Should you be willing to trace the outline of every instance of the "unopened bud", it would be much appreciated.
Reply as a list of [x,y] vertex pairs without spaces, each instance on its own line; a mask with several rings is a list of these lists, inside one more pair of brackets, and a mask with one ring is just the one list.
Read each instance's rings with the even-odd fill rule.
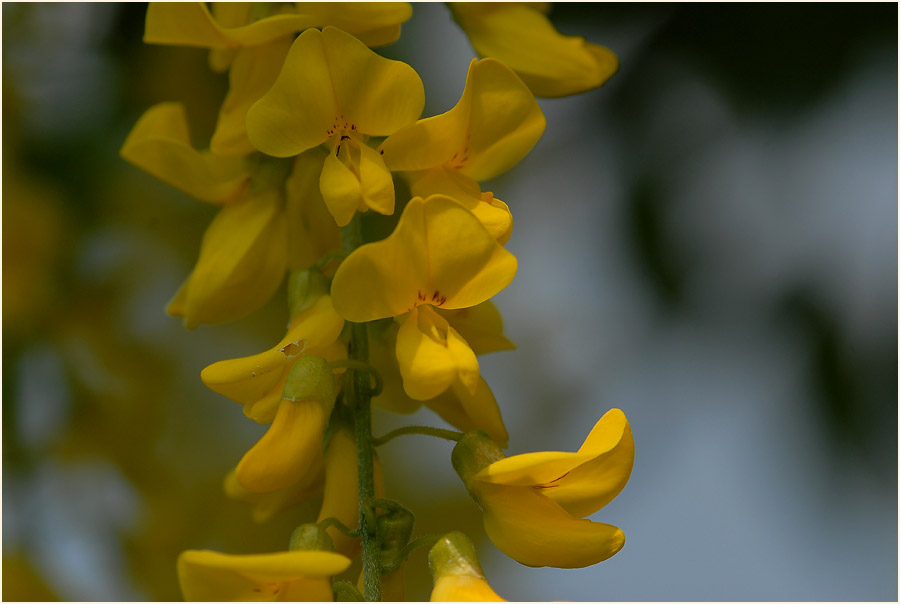
[[379,513],[376,522],[383,560],[386,566],[390,566],[395,558],[408,543],[412,533],[414,521],[414,514],[399,504]]

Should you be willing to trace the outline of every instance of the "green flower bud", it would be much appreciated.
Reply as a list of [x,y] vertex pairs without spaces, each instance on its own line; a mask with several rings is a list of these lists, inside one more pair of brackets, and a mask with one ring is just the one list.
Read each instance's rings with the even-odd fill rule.
[[464,434],[454,448],[451,455],[451,461],[455,470],[462,480],[470,494],[477,503],[477,498],[471,484],[473,477],[484,468],[497,461],[506,457],[499,445],[485,433],[479,430],[474,430]]
[[389,509],[379,513],[376,522],[383,562],[386,567],[391,567],[394,560],[405,546],[409,543],[413,528],[414,516],[410,511],[397,504]]
[[303,550],[311,550],[334,551],[334,544],[332,539],[325,530],[316,524],[304,524],[297,527],[291,536],[289,549],[292,551]]

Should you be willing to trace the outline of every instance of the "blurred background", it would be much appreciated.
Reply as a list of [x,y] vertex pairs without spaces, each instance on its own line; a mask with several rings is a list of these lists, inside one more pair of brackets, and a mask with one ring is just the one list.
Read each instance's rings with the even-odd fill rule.
[[[558,29],[609,47],[621,57],[621,71],[603,88],[576,97],[540,101],[549,122],[544,138],[517,168],[483,187],[510,204],[516,228],[508,247],[520,260],[516,280],[495,299],[516,349],[480,359],[511,433],[509,454],[540,450],[575,450],[604,411],[617,406],[629,416],[637,445],[634,474],[621,495],[591,518],[622,527],[628,543],[615,558],[585,570],[529,569],[507,558],[484,537],[478,511],[449,465],[449,443],[412,435],[381,448],[389,493],[417,513],[416,534],[462,529],[473,537],[491,585],[509,600],[894,600],[898,598],[897,449],[897,5],[807,5],[560,4],[550,13]],[[211,362],[266,350],[282,336],[286,312],[283,291],[259,312],[237,322],[188,330],[162,310],[190,270],[214,207],[194,201],[120,160],[117,151],[142,111],[161,100],[185,101],[198,147],[207,143],[228,82],[208,69],[206,50],[142,45],[144,4],[2,4],[3,200],[2,488],[3,600],[178,600],[174,558],[185,548],[207,548],[236,553],[282,550],[294,525],[315,518],[316,500],[257,525],[244,504],[224,498],[220,480],[264,429],[243,417],[240,406],[203,388],[198,372]],[[459,99],[472,49],[443,4],[416,5],[399,43],[380,51],[414,66],[426,84],[426,116],[444,112]],[[415,552],[406,570],[408,599],[427,599],[430,586],[424,551]],[[424,410],[411,418],[375,412],[376,435],[410,422],[443,425]]]

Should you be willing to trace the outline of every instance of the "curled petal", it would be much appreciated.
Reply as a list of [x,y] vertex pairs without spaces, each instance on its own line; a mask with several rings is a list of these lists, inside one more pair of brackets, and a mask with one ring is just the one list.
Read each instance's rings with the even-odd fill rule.
[[542,12],[526,5],[514,3],[453,3],[451,7],[455,18],[465,31],[477,53],[482,56],[497,58],[514,70],[537,96],[556,97],[572,95],[601,86],[618,70],[618,60],[616,55],[604,47],[589,43],[582,38],[560,34]]
[[349,321],[363,322],[400,315],[421,304],[453,309],[474,306],[488,299],[506,286],[514,276],[517,265],[515,257],[498,244],[472,214],[451,198],[436,195],[424,200],[416,197],[408,203],[394,232],[386,240],[361,246],[344,260],[334,277],[332,291],[336,310]]
[[215,203],[223,203],[236,199],[246,188],[249,181],[249,174],[240,158],[220,158],[192,148],[184,106],[180,103],[166,102],[154,106],[147,110],[134,126],[119,153],[124,159],[166,183],[200,200]]
[[438,313],[448,320],[449,324],[464,338],[476,355],[481,355],[496,351],[514,349],[515,345],[503,335],[503,328],[502,317],[494,304],[489,300],[472,307],[453,310],[438,310]]
[[168,307],[167,312],[174,316],[183,316],[187,327],[192,328],[201,323],[216,323],[238,318],[262,306],[277,289],[283,279],[286,268],[287,231],[281,212],[282,199],[273,191],[230,204],[221,209],[204,234],[198,260],[193,272]]
[[298,475],[303,475],[313,469],[316,456],[320,454],[321,445],[327,419],[323,405],[319,401],[311,400],[292,401],[283,399],[278,408],[274,421],[262,438],[243,456],[236,469],[236,477],[240,486],[249,491],[258,492],[270,492],[287,487],[295,483]]
[[297,482],[287,487],[266,493],[260,493],[249,491],[242,487],[238,481],[234,470],[228,473],[224,481],[224,492],[230,498],[251,503],[251,518],[256,522],[261,523],[269,521],[274,515],[281,511],[308,499],[322,492],[324,481],[324,467],[322,455],[317,455],[309,471],[300,476]]
[[344,140],[339,145],[335,153],[331,154],[325,159],[320,179],[320,191],[326,205],[339,227],[348,224],[357,210],[364,211],[371,209],[382,214],[389,215],[393,213],[395,197],[392,177],[380,156],[375,150],[363,143],[351,140]]
[[492,178],[508,170],[527,154],[543,133],[546,121],[532,93],[512,70],[497,60],[485,59],[478,61],[473,59],[470,65],[465,89],[457,105],[443,114],[422,120],[390,136],[381,146],[387,164],[391,170],[410,171],[429,169],[441,165],[447,165],[478,181]]
[[523,486],[533,486],[540,489],[543,494],[560,504],[567,512],[577,517],[584,517],[600,509],[608,503],[623,489],[631,474],[634,457],[634,445],[631,430],[624,413],[617,409],[611,409],[597,422],[584,444],[577,453],[553,452],[541,452],[518,455],[495,461],[477,474],[475,480],[498,485]]
[[479,502],[484,510],[484,524],[487,535],[496,546],[507,555],[525,565],[534,567],[549,566],[560,568],[580,568],[592,565],[611,557],[623,547],[625,539],[623,531],[614,526],[573,517],[558,504],[532,487],[499,485],[487,483],[475,480],[475,488]]
[[406,394],[417,401],[431,399],[445,391],[458,378],[472,395],[476,391],[479,379],[478,362],[474,354],[457,332],[450,327],[446,321],[427,306],[420,309],[414,308],[399,329],[397,339],[397,359]]

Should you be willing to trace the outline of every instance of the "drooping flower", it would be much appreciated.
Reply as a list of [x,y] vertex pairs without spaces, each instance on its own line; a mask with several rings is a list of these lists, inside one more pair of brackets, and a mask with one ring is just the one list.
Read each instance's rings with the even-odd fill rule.
[[495,545],[510,557],[528,566],[550,566],[562,568],[581,568],[605,560],[619,551],[624,544],[624,533],[617,527],[584,519],[607,504],[625,487],[633,467],[634,445],[628,421],[620,410],[612,409],[598,421],[579,450],[575,453],[543,452],[505,457],[498,446],[483,434],[468,432],[455,447],[452,456],[453,464],[470,493],[483,509],[485,531]]
[[194,46],[210,48],[210,65],[217,71],[229,70],[229,90],[220,111],[216,128],[210,144],[211,150],[218,155],[240,156],[254,150],[247,137],[245,122],[247,111],[275,82],[295,34],[310,28],[333,25],[357,37],[371,47],[393,43],[399,37],[401,24],[410,18],[412,10],[408,3],[342,3],[338,8],[325,3],[310,3],[282,4],[276,14],[270,14],[271,8],[267,3],[233,2],[217,2],[212,4],[212,12],[202,3],[186,3],[152,2],[148,8],[144,41],[149,43]]
[[380,57],[355,38],[334,27],[326,27],[322,30],[308,29],[293,42],[280,74],[272,87],[247,113],[247,131],[253,145],[262,152],[277,157],[289,157],[325,143],[330,153],[324,164],[319,181],[322,197],[339,226],[346,225],[356,212],[371,209],[383,214],[393,214],[394,192],[391,176],[381,157],[366,141],[366,136],[387,136],[417,119],[424,105],[424,90],[420,79],[413,69],[404,63]]
[[490,179],[510,169],[528,153],[543,133],[546,121],[532,93],[508,67],[493,59],[473,60],[470,64],[464,91],[458,103],[445,113],[418,121],[387,138],[380,147],[386,164],[391,170],[407,172],[413,195],[425,197],[440,193],[454,198],[475,214],[497,240],[504,244],[511,234],[512,220],[507,205],[489,193],[482,193],[476,181]]
[[406,315],[397,334],[396,352],[406,394],[417,401],[435,398],[458,380],[474,396],[479,383],[478,361],[468,344],[434,308],[461,309],[481,304],[509,284],[514,276],[517,264],[515,257],[498,244],[473,214],[449,197],[436,195],[424,200],[416,197],[408,203],[394,232],[387,239],[361,246],[346,258],[336,272],[331,291],[336,311],[347,320],[361,322]]
[[324,463],[322,454],[314,457],[310,468],[304,472],[299,472],[295,483],[276,490],[262,493],[247,490],[240,484],[234,469],[227,474],[224,481],[224,492],[230,498],[249,503],[251,518],[256,522],[261,523],[266,522],[281,511],[309,499],[322,492],[324,484]]
[[505,602],[506,600],[497,595],[486,580],[477,558],[475,550],[470,540],[462,532],[454,531],[443,536],[432,548],[429,553],[429,563],[434,583],[430,601],[435,602]]
[[232,555],[206,550],[187,550],[179,556],[177,566],[179,582],[185,601],[332,601],[331,577],[345,571],[350,565],[352,560],[340,554],[327,551],[291,551],[263,554]]
[[479,56],[497,58],[514,70],[538,97],[562,97],[593,89],[605,83],[618,70],[618,60],[615,54],[607,48],[587,42],[584,38],[559,34],[545,14],[548,5],[539,3],[449,3],[454,17],[468,37]]

